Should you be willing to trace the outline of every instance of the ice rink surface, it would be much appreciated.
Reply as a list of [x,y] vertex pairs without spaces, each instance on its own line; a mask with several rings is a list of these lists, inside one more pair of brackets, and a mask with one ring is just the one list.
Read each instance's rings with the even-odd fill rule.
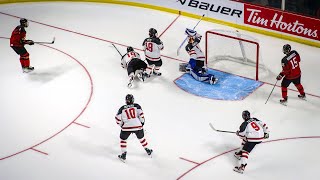
[[[270,71],[268,75],[261,78],[263,85],[242,101],[226,101],[203,98],[188,93],[177,87],[173,81],[182,75],[178,70],[179,63],[188,61],[188,54],[182,50],[180,57],[176,57],[176,50],[185,37],[184,32],[185,28],[192,28],[199,20],[162,12],[134,7],[106,4],[84,3],[28,3],[0,5],[1,30],[0,35],[0,79],[1,83],[0,104],[1,125],[0,136],[0,180],[40,180],[75,179],[79,180],[92,179],[157,179],[161,180],[178,179],[231,179],[244,180],[263,179],[318,180],[320,175],[318,170],[320,158],[317,154],[320,147],[320,84],[317,75],[320,65],[320,52],[318,48],[248,32],[241,32],[259,39],[264,63]],[[162,73],[162,77],[152,77],[144,83],[138,82],[132,90],[127,88],[128,79],[126,71],[120,67],[120,56],[111,43],[115,43],[121,53],[125,53],[127,45],[142,50],[142,42],[148,35],[149,27],[156,28],[164,44]],[[127,93],[132,93],[145,112],[146,122],[145,127],[147,140],[154,151],[153,159],[148,157],[137,139],[133,136],[128,139],[127,163],[120,162],[116,157],[120,153],[119,136],[120,130],[115,121],[114,117],[119,107],[125,103],[124,98]],[[255,148],[250,155],[245,173],[241,175],[231,170],[238,163],[232,155],[240,145],[240,139],[236,135],[214,132],[209,128],[208,123],[213,123],[217,129],[236,131],[242,121],[241,114],[242,110],[249,110],[251,114],[267,123],[271,131],[269,140]],[[307,101],[299,100],[296,91],[288,90],[289,101],[286,107],[278,103],[281,96],[281,89],[277,86],[267,104],[265,102],[275,82],[275,77],[281,70],[282,46],[288,43],[301,54],[302,82],[307,94]],[[42,45],[26,46],[31,58],[31,65],[35,67],[35,72],[23,74],[19,62],[19,58],[9,46],[8,38],[13,30],[19,23],[20,16],[29,19],[27,38],[36,41],[50,41],[56,36],[56,42],[52,45]],[[209,29],[233,29],[229,27],[202,21],[196,29],[202,35]],[[239,65],[239,70],[248,71],[245,66]],[[292,84],[289,89],[296,90]],[[201,45],[204,50],[204,39]]]

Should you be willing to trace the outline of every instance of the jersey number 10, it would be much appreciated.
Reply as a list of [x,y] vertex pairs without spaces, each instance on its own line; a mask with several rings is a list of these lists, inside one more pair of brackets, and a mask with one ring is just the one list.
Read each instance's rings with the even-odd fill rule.
[[135,118],[136,118],[135,108],[128,108],[130,109],[126,109],[125,112],[128,120]]

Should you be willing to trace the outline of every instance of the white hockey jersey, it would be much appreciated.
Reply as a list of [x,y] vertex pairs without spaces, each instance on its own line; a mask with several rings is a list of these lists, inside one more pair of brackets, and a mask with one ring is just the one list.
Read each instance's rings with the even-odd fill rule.
[[264,138],[264,133],[269,133],[269,131],[267,125],[261,121],[255,118],[250,118],[249,120],[245,121],[241,124],[239,132],[239,136],[243,139],[245,139],[249,142],[261,142]]
[[132,51],[127,53],[122,57],[121,61],[121,65],[123,68],[127,68],[129,63],[130,63],[132,59],[137,58],[137,59],[141,59],[140,54],[134,51]]
[[194,42],[192,43],[188,43],[186,47],[186,50],[190,56],[190,60],[191,58],[193,59],[201,61],[205,61],[205,56],[199,45],[200,42],[202,37],[201,35],[197,33],[194,37],[193,35],[192,37],[194,40]]
[[117,115],[115,116],[116,122],[122,129],[122,131],[132,131],[141,130],[145,121],[144,116],[144,114],[140,105],[135,103],[130,105],[125,105],[121,107],[118,111]]
[[161,57],[160,51],[163,50],[164,47],[162,41],[158,38],[153,38],[149,37],[151,38],[146,38],[143,43],[143,48],[145,53],[146,59],[150,60],[151,61],[158,61],[162,58]]

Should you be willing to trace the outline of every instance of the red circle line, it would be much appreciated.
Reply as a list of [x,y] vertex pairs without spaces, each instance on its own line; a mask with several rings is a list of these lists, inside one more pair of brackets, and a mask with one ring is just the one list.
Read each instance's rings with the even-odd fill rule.
[[[240,148],[235,148],[230,150],[229,150],[221,153],[208,159],[204,161],[199,163],[181,175],[176,179],[179,180],[185,176],[192,171],[193,171],[200,166],[208,162],[221,156],[236,150]],[[303,137],[298,137],[284,138],[272,140],[269,140],[261,143],[267,143],[281,141],[289,140],[304,139],[316,139],[320,138],[320,136],[307,136]]]
[[[80,113],[65,127],[56,133],[52,135],[48,138],[44,140],[39,143],[32,146],[28,148],[15,153],[4,157],[0,158],[0,160],[3,160],[14,156],[22,153],[26,151],[34,148],[39,145],[44,143],[53,138],[65,130],[77,120],[84,112],[87,108],[89,104],[91,101],[93,94],[93,81],[91,76],[89,72],[83,64],[75,58],[70,55],[69,54],[58,49],[50,46],[41,44],[43,46],[50,48],[59,52],[71,58],[71,59],[75,61],[83,68],[87,75],[90,81],[90,92],[89,97],[85,105],[82,109]],[[4,39],[8,39],[9,38],[1,37],[0,38]]]

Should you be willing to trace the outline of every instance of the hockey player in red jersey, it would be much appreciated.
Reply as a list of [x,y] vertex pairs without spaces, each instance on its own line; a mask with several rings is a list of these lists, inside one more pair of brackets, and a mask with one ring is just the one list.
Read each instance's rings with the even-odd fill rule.
[[34,70],[34,67],[30,66],[30,63],[29,54],[25,48],[24,45],[26,44],[30,45],[34,45],[34,42],[31,40],[26,40],[26,32],[25,28],[29,27],[28,26],[28,22],[27,19],[22,18],[21,20],[20,18],[20,25],[15,28],[12,33],[10,39],[10,46],[19,56],[20,54],[20,62],[24,73],[27,73]]
[[128,94],[125,98],[126,104],[121,107],[118,111],[117,115],[115,116],[116,122],[121,128],[120,139],[120,145],[122,153],[121,155],[118,155],[118,157],[121,161],[125,162],[127,153],[127,140],[129,136],[133,133],[136,135],[140,142],[143,147],[150,157],[153,151],[153,150],[148,148],[148,143],[145,138],[144,135],[144,131],[143,127],[145,122],[144,115],[144,114],[140,105],[136,103],[134,103],[134,98],[132,94]]
[[143,44],[143,47],[145,54],[146,61],[148,62],[147,72],[147,76],[150,77],[150,76],[153,72],[154,75],[161,76],[161,72],[159,72],[160,68],[162,65],[162,61],[160,51],[163,50],[164,47],[162,42],[159,38],[157,32],[157,30],[153,28],[150,28],[149,31],[149,37],[144,40],[142,46]]
[[250,112],[246,110],[242,112],[242,117],[244,121],[241,125],[240,128],[236,133],[243,141],[241,145],[241,147],[239,151],[234,154],[237,159],[239,160],[239,164],[234,169],[234,171],[241,173],[243,173],[247,165],[247,161],[250,153],[256,145],[261,143],[263,139],[265,139],[269,138],[269,131],[267,125],[261,121],[256,118],[251,118],[250,116]]
[[292,83],[291,82],[295,85],[300,94],[297,96],[301,99],[305,99],[306,97],[303,86],[302,86],[301,82],[301,78],[300,61],[301,61],[300,56],[297,51],[293,50],[291,52],[291,47],[288,43],[283,46],[283,52],[286,56],[283,58],[281,62],[282,66],[282,72],[280,72],[276,79],[279,80],[283,79],[281,84],[282,96],[283,99],[279,100],[281,104],[286,105],[288,100],[287,91],[288,86]]

